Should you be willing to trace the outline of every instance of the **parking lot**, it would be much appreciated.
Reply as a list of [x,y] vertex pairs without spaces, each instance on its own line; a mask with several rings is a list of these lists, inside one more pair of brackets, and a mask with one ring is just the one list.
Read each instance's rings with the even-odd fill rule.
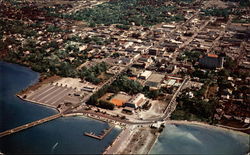
[[66,103],[70,103],[75,104],[80,102],[80,97],[78,94],[76,89],[65,87],[67,86],[62,86],[50,84],[48,84],[41,87],[26,97],[26,99],[32,102],[33,102],[50,106],[57,108],[60,105],[62,105]]

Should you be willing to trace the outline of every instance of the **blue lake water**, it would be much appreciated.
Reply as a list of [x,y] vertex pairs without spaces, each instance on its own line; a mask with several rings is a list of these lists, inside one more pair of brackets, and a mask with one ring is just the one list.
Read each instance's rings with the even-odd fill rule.
[[228,131],[220,129],[216,129],[206,128],[201,126],[195,125],[167,125],[159,137],[158,140],[150,152],[150,154],[186,154],[191,155],[189,154],[198,155],[244,155],[249,151],[250,139],[249,135],[232,131]]
[[[99,133],[109,125],[106,123],[82,117],[66,117],[64,118],[60,118],[43,124],[17,133],[1,138],[0,139],[0,152],[8,154],[85,154],[97,154],[103,152],[108,145],[117,137],[121,130],[115,127],[104,139],[100,141],[83,135],[84,132],[89,131]],[[24,101],[15,96],[15,94],[38,80],[39,74],[27,68],[16,65],[3,62],[0,62],[0,131],[13,128],[57,113],[57,111],[40,105]]]

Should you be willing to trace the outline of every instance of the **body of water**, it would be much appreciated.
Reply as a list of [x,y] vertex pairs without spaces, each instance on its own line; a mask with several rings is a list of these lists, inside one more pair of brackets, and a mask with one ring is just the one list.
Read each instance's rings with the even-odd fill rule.
[[[58,154],[97,154],[102,152],[117,136],[121,130],[115,127],[102,141],[82,135],[85,132],[93,132],[98,134],[109,125],[106,123],[82,117],[66,117],[54,120],[17,133],[1,138],[0,139],[0,151],[7,154]],[[16,127],[57,113],[57,111],[40,105],[24,101],[14,95],[29,85],[30,85],[38,81],[39,74],[27,68],[16,65],[3,62],[0,62],[0,131],[2,131]]]
[[224,129],[210,128],[206,128],[202,126],[194,125],[167,125],[159,137],[158,140],[151,150],[150,154],[176,154],[209,155],[242,155],[246,154],[249,150],[250,139],[249,135],[232,131],[222,130]]

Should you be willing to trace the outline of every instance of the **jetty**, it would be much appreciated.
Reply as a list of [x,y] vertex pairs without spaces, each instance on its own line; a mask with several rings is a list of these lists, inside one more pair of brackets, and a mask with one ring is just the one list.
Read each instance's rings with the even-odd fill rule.
[[39,120],[29,123],[23,125],[15,128],[4,131],[0,133],[0,138],[14,133],[27,129],[33,127],[37,125],[39,125],[46,122],[56,119],[62,116],[64,114],[60,113],[59,114],[53,115]]
[[111,131],[114,127],[114,125],[109,128],[105,129],[100,133],[102,134],[96,135],[95,133],[91,132],[85,132],[84,135],[87,136],[100,140],[102,140],[107,134],[111,132]]

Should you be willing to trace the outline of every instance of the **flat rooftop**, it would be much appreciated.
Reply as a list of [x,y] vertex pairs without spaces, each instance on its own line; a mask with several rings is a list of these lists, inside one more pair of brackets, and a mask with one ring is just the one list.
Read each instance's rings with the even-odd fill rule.
[[160,74],[156,73],[154,73],[146,80],[149,81],[160,83],[165,76],[165,75]]

